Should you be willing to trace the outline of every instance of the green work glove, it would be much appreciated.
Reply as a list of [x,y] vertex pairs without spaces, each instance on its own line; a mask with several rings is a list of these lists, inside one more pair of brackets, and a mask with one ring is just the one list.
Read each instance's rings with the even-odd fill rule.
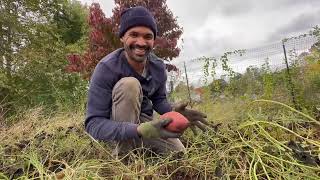
[[140,124],[137,128],[138,134],[142,137],[148,139],[152,139],[161,138],[165,139],[170,138],[177,138],[181,136],[181,133],[177,133],[171,132],[165,129],[165,127],[173,120],[171,119],[156,119],[158,120],[154,120]]
[[177,105],[174,106],[173,110],[177,112],[178,112],[184,116],[188,119],[190,123],[190,127],[194,134],[197,135],[196,127],[200,128],[204,133],[207,130],[205,125],[209,125],[208,121],[206,120],[207,116],[207,115],[201,112],[195,110],[189,109],[186,108],[186,107],[188,104],[188,102],[184,103],[181,103]]

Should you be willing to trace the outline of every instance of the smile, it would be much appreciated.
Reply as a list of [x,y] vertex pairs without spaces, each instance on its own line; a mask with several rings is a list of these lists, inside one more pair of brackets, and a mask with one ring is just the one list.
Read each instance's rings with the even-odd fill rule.
[[146,51],[145,49],[135,48],[134,50],[135,54],[140,55],[145,55]]

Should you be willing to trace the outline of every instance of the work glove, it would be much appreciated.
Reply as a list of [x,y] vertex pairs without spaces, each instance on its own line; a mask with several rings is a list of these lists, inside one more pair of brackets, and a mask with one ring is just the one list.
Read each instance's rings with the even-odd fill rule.
[[181,103],[177,105],[176,104],[173,108],[174,111],[178,112],[184,116],[189,120],[190,124],[189,126],[195,135],[197,135],[197,133],[196,126],[204,132],[207,130],[205,125],[209,126],[209,124],[207,120],[204,118],[207,118],[207,115],[201,112],[194,110],[185,108],[188,104],[188,102],[185,103]]
[[181,136],[183,134],[179,133],[171,132],[165,129],[166,126],[170,123],[171,123],[172,119],[168,118],[164,119],[158,119],[143,123],[140,124],[137,128],[138,134],[142,137],[148,139],[152,139],[161,138],[165,139],[170,138],[177,138]]

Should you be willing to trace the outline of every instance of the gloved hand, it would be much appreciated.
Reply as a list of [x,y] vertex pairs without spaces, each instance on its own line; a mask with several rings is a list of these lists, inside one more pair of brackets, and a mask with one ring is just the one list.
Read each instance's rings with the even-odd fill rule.
[[188,104],[188,102],[185,103],[181,103],[177,105],[176,104],[173,108],[174,111],[178,112],[184,116],[188,119],[190,123],[190,127],[194,134],[197,135],[196,127],[200,128],[204,133],[206,130],[206,129],[205,125],[209,125],[208,121],[204,119],[207,118],[207,115],[201,112],[195,110],[189,109],[186,108],[186,107]]
[[177,138],[181,136],[182,135],[181,133],[177,133],[171,132],[165,129],[165,127],[173,120],[171,119],[156,119],[158,120],[153,120],[148,122],[142,123],[137,127],[138,134],[144,138],[150,139],[161,138],[165,138],[163,139],[170,138]]

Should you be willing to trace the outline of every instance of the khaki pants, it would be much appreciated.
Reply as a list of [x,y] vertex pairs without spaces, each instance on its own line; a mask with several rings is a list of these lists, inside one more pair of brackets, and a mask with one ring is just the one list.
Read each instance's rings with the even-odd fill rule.
[[[141,105],[143,97],[142,89],[140,83],[136,78],[132,77],[125,77],[118,81],[114,87],[112,93],[112,119],[116,121],[125,121],[134,123],[139,124],[145,122],[150,121],[154,118],[142,113],[141,112]],[[127,153],[133,149],[142,147],[150,149],[155,152],[160,154],[164,154],[172,152],[177,152],[184,151],[185,147],[178,138],[160,139],[145,139],[141,138],[140,140],[130,140],[117,142],[113,154],[116,156]]]

